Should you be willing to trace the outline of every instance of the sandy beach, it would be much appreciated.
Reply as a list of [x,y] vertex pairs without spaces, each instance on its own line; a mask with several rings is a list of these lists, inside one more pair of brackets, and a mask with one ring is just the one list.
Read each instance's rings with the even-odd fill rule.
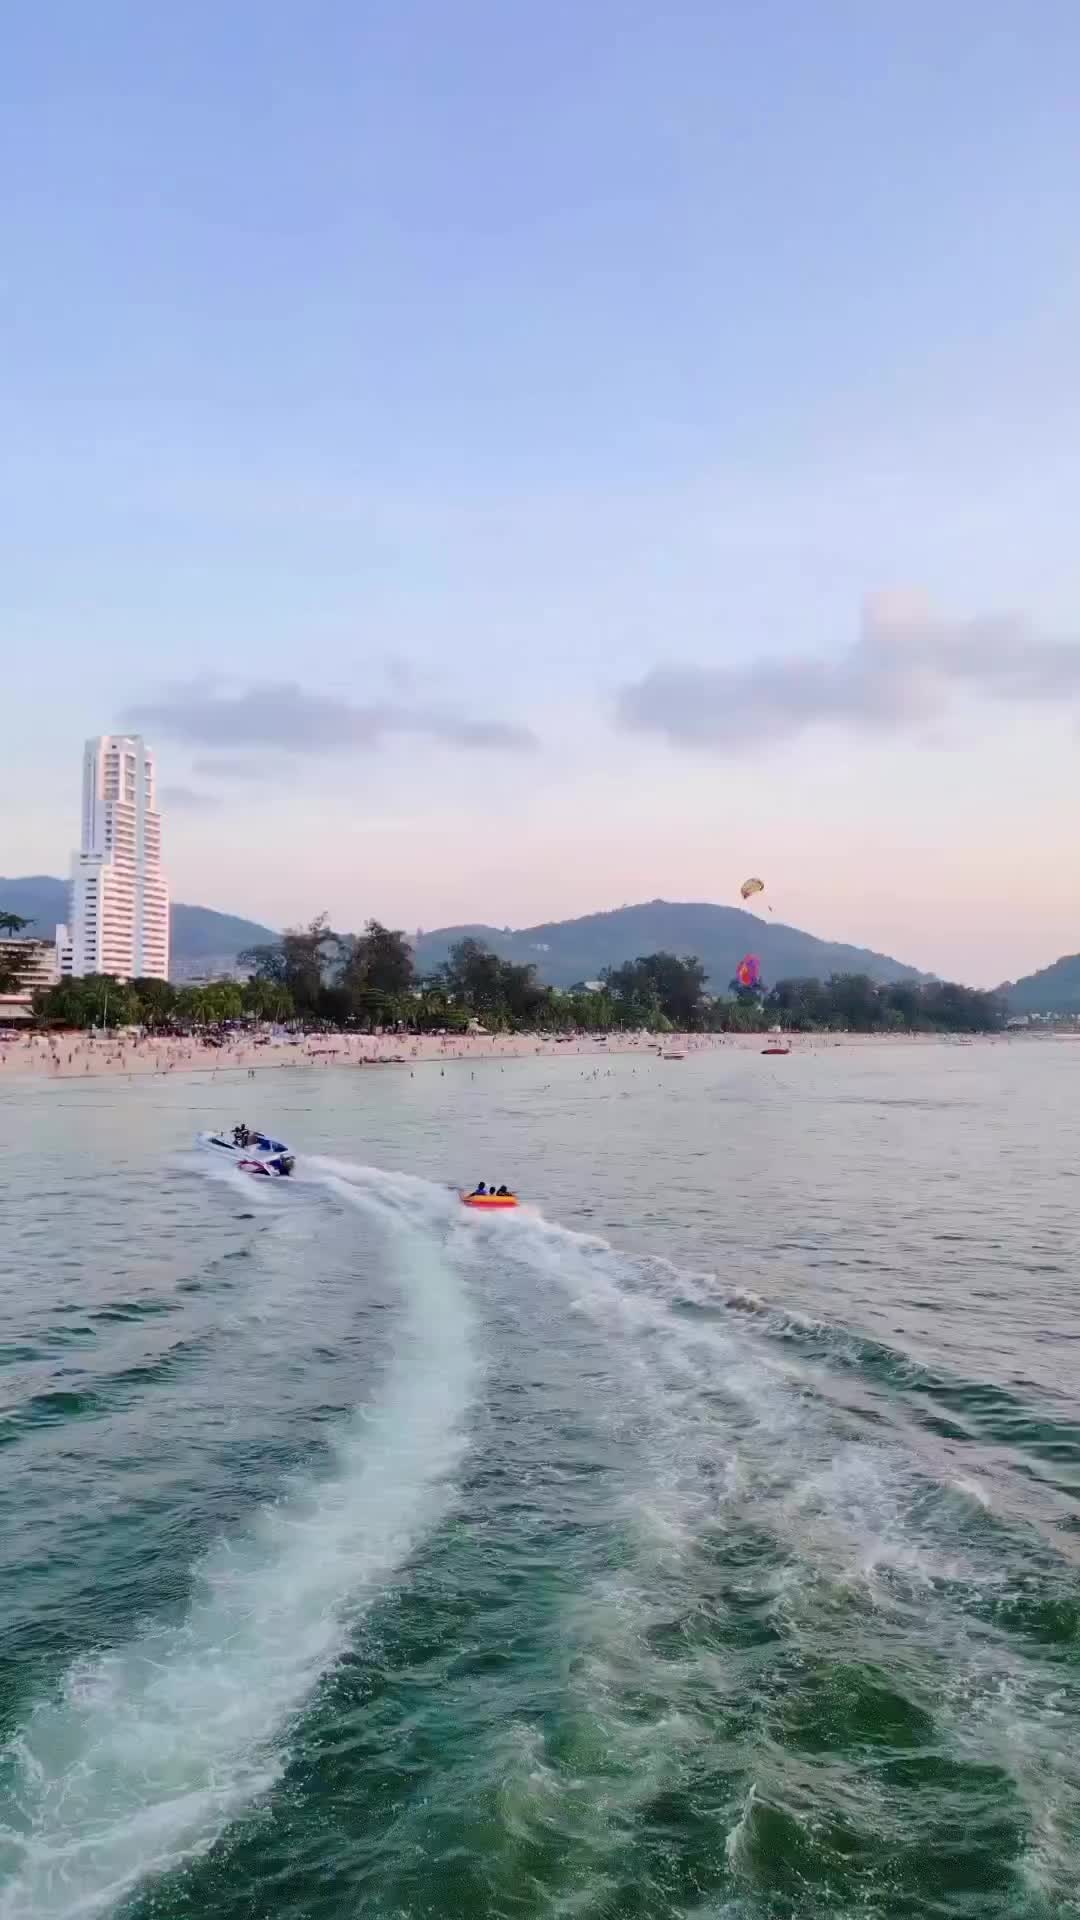
[[760,1047],[761,1036],[689,1036],[613,1035],[607,1042],[587,1036],[566,1039],[533,1035],[365,1035],[313,1034],[282,1041],[243,1035],[220,1047],[196,1037],[153,1037],[120,1032],[103,1034],[18,1035],[0,1042],[0,1080],[31,1074],[60,1078],[111,1075],[212,1074],[226,1069],[256,1072],[299,1066],[395,1067],[561,1055],[598,1056],[614,1052],[656,1056],[658,1050],[681,1053],[750,1041]]
[[[241,1069],[253,1074],[286,1067],[349,1066],[374,1070],[450,1063],[503,1061],[538,1056],[596,1058],[618,1053],[658,1058],[734,1049],[762,1051],[768,1037],[761,1034],[613,1034],[606,1040],[586,1035],[565,1038],[537,1035],[360,1035],[314,1034],[283,1041],[244,1035],[219,1048],[197,1037],[152,1037],[123,1032],[102,1033],[24,1034],[0,1038],[0,1083],[31,1075],[61,1079],[94,1076],[205,1074]],[[855,1045],[946,1045],[939,1035],[895,1035],[817,1034],[789,1036],[791,1049],[795,1053]]]

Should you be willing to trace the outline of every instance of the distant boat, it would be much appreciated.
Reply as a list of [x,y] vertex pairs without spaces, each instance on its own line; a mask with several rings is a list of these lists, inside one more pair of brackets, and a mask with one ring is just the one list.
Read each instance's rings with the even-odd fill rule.
[[760,1050],[764,1056],[775,1056],[780,1057],[789,1055],[792,1050],[790,1044],[779,1044],[775,1042],[771,1042]]
[[681,1061],[686,1059],[686,1054],[681,1052],[663,1052],[660,1057],[664,1060],[677,1061]]

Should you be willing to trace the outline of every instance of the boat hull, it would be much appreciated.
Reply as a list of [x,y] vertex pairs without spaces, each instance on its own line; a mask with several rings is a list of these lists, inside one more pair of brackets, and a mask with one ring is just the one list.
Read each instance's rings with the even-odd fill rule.
[[226,1136],[202,1131],[197,1137],[197,1145],[218,1159],[255,1178],[279,1179],[290,1176],[295,1164],[295,1157],[284,1143],[256,1133],[244,1146],[239,1146]]

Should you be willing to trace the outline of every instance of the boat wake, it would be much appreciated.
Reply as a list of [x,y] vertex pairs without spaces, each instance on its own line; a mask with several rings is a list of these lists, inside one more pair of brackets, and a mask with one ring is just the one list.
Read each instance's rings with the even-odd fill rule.
[[[346,1315],[365,1279],[356,1259],[357,1217],[376,1232],[400,1300],[386,1367],[369,1403],[338,1429],[329,1472],[293,1486],[202,1561],[186,1616],[70,1669],[58,1697],[40,1703],[2,1759],[12,1812],[0,1841],[0,1920],[69,1920],[117,1906],[138,1883],[195,1859],[280,1780],[297,1721],[348,1648],[358,1616],[378,1598],[387,1657],[371,1664],[350,1742],[332,1741],[326,1794],[319,1798],[317,1753],[305,1788],[319,1812],[319,1853],[368,1874],[381,1913],[510,1907],[540,1860],[536,1912],[585,1916],[631,1908],[650,1847],[656,1874],[688,1862],[681,1890],[655,1913],[801,1914],[805,1884],[829,1884],[837,1913],[923,1912],[926,1885],[951,1885],[953,1836],[941,1807],[988,1794],[1003,1902],[1020,1880],[1033,1894],[1027,1917],[1067,1911],[1080,1780],[1065,1734],[1080,1704],[1065,1668],[1040,1658],[1044,1641],[1075,1630],[1059,1561],[956,1482],[954,1457],[916,1450],[889,1366],[822,1323],[774,1315],[756,1295],[522,1212],[485,1220],[431,1183],[338,1160],[305,1159],[287,1206],[289,1315],[306,1311],[304,1213],[347,1225]],[[307,1911],[309,1861],[280,1887],[283,1914]],[[417,1714],[417,1667],[436,1647],[437,1673]],[[347,1668],[317,1695],[332,1727],[336,1686],[350,1692]],[[466,1447],[465,1418],[478,1394],[482,1326],[484,1404]],[[439,1527],[452,1499],[461,1525]],[[694,1907],[692,1885],[720,1903]]]
[[0,1758],[4,1824],[0,1831],[0,1913],[4,1920],[72,1920],[114,1907],[140,1882],[206,1852],[236,1813],[274,1785],[286,1761],[288,1731],[319,1681],[345,1650],[358,1618],[448,1507],[451,1478],[465,1450],[464,1422],[474,1378],[470,1317],[464,1294],[430,1238],[403,1219],[392,1184],[372,1181],[349,1197],[380,1225],[403,1302],[391,1363],[372,1404],[360,1408],[335,1437],[330,1472],[290,1486],[243,1531],[222,1538],[196,1569],[193,1598],[181,1622],[150,1625],[125,1647],[80,1661],[69,1669],[58,1696],[40,1703]]

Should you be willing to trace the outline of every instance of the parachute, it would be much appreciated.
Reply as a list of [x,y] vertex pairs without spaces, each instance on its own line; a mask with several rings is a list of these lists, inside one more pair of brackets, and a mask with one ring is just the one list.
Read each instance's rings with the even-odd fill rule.
[[[754,895],[765,892],[765,883],[760,877],[749,877],[742,884],[739,890],[742,900],[747,901]],[[771,905],[767,911],[772,912]]]
[[760,961],[756,955],[746,954],[740,962],[736,970],[736,978],[740,987],[751,989],[756,988],[760,981]]

